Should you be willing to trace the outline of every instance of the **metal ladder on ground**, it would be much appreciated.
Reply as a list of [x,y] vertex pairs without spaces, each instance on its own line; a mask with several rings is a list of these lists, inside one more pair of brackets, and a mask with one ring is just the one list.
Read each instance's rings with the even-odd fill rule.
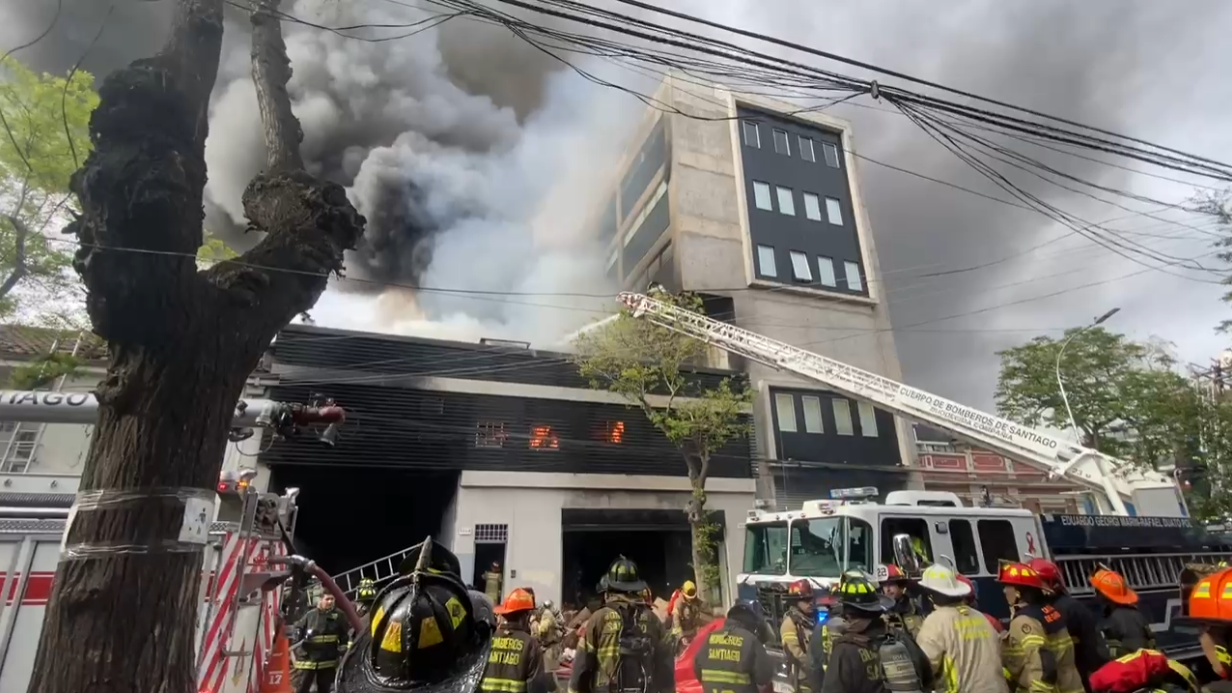
[[358,588],[360,581],[365,578],[371,578],[380,587],[386,582],[398,576],[400,566],[405,558],[417,545],[413,545],[387,556],[382,557],[339,574],[332,576],[335,582],[348,597],[352,597]]

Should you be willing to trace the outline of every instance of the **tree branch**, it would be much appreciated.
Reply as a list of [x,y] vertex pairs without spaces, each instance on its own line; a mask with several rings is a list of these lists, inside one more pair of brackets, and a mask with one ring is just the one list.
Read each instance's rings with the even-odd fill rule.
[[279,329],[296,316],[312,307],[326,287],[329,274],[342,272],[344,251],[353,248],[363,232],[365,220],[350,203],[341,185],[320,181],[305,172],[299,150],[302,131],[293,111],[287,87],[291,71],[277,13],[279,0],[252,0],[252,68],[269,158],[269,170],[253,178],[243,194],[243,205],[251,228],[266,233],[261,242],[234,261],[220,263],[202,273],[209,283],[222,291],[226,305],[257,331]]
[[303,137],[301,125],[293,113],[287,87],[292,72],[277,12],[281,0],[252,0],[251,21],[253,25],[252,46],[252,60],[253,74],[268,153],[269,173],[304,169],[299,147]]
[[185,315],[202,310],[201,283],[192,257],[202,241],[203,193],[206,180],[204,145],[208,129],[208,103],[217,73],[222,37],[222,0],[178,0],[170,38],[157,57],[137,61],[107,77],[99,91],[100,101],[89,122],[94,150],[71,180],[70,187],[79,199],[82,215],[65,230],[78,236],[81,243],[73,262],[88,291],[86,306],[96,333],[109,341],[162,348],[177,332]]
[[14,229],[14,245],[15,251],[12,271],[0,286],[0,300],[4,299],[28,273],[27,263],[26,242],[29,233],[26,224],[16,216],[10,215],[4,215]]

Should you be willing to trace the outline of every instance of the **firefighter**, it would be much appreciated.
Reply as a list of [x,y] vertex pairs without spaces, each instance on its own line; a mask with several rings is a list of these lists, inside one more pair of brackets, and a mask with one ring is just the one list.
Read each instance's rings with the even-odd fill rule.
[[919,585],[931,602],[934,608],[924,620],[915,641],[928,658],[938,693],[1009,693],[1002,671],[999,635],[983,615],[966,603],[973,591],[970,585],[959,580],[951,568],[935,564],[924,570]]
[[788,599],[792,601],[783,617],[780,629],[780,639],[787,662],[789,681],[796,692],[810,691],[809,682],[811,660],[809,656],[810,642],[816,621],[813,587],[808,579],[800,579],[791,583],[788,588]]
[[358,586],[356,593],[356,603],[358,615],[362,617],[366,616],[370,610],[371,606],[377,595],[377,591],[374,580],[370,578],[362,578]]
[[317,602],[317,608],[309,611],[294,625],[298,640],[294,668],[293,683],[296,693],[309,693],[315,683],[318,693],[331,693],[340,655],[346,650],[349,642],[348,625],[342,613],[335,606],[334,596],[324,592]]
[[1137,592],[1127,586],[1123,577],[1117,572],[1101,568],[1091,577],[1091,585],[1094,589],[1104,617],[1101,627],[1110,657],[1115,659],[1142,649],[1155,649],[1155,640],[1148,621],[1137,608],[1138,598]]
[[534,630],[534,634],[544,651],[544,664],[547,671],[554,672],[559,663],[561,649],[563,624],[563,619],[555,608],[552,600],[545,600],[539,612]]
[[[846,623],[832,593],[818,599],[816,609],[825,609],[826,613],[824,618],[819,617],[810,641],[815,645],[809,649],[810,661],[811,687],[816,691],[820,691],[824,683],[825,672],[832,649],[833,640],[842,633]],[[842,581],[848,578],[846,574],[840,577],[838,585],[841,588]],[[862,577],[862,573],[851,571],[852,573]]]
[[710,632],[694,659],[693,666],[694,672],[701,684],[703,693],[757,693],[760,688],[771,683],[774,675],[775,667],[766,650],[759,634],[765,634],[764,621],[755,607],[739,602],[728,610],[725,621],[721,627]]
[[431,561],[416,561],[377,595],[369,627],[361,633],[342,661],[338,674],[337,693],[471,693],[482,676],[489,658],[495,624],[493,606],[482,593],[468,590],[454,571],[430,569],[430,565],[458,564],[453,554],[429,541],[420,547],[431,557]]
[[705,607],[704,603],[698,596],[696,584],[691,580],[687,580],[682,585],[679,599],[676,603],[673,611],[669,615],[670,630],[673,636],[683,644],[687,644],[696,635]]
[[863,575],[845,576],[841,581],[838,593],[840,612],[846,622],[842,634],[834,637],[821,693],[919,693],[929,689],[929,665],[909,638],[894,635],[886,626],[883,616],[892,605],[892,600],[880,594],[872,581]]
[[1068,593],[1056,564],[1045,559],[1035,557],[1027,565],[1035,570],[1052,594],[1051,605],[1061,612],[1075,649],[1075,664],[1083,680],[1085,689],[1090,691],[1089,676],[1110,660],[1107,644],[1095,614],[1084,605],[1078,602]]
[[923,622],[923,618],[914,600],[907,592],[911,582],[903,570],[895,564],[888,564],[887,568],[886,577],[881,580],[881,591],[894,602],[887,615],[891,623],[905,628],[913,638],[917,635]]
[[494,561],[491,565],[488,571],[483,574],[484,586],[484,594],[494,603],[499,603],[501,596],[502,571],[499,563]]
[[1047,587],[1037,572],[1024,563],[1002,562],[997,579],[1004,587],[1005,596],[1013,612],[1003,649],[1003,662],[1012,690],[1021,693],[1082,693],[1084,689],[1082,679],[1076,667],[1073,644],[1061,612],[1049,604],[1045,596]]
[[549,689],[548,679],[543,667],[543,652],[538,642],[529,632],[529,618],[535,611],[534,596],[527,589],[515,588],[506,597],[504,603],[494,609],[496,614],[504,617],[503,623],[498,626],[479,688],[484,693],[546,693]]
[[[971,593],[963,600],[967,605],[974,609],[979,609],[978,604],[978,597],[975,585],[970,579],[961,574],[956,576],[957,580],[971,588]],[[1005,628],[999,619],[986,612],[980,611],[999,636],[1005,632]]]
[[1232,576],[1232,569],[1217,566],[1217,572],[1201,577],[1191,588],[1183,582],[1182,587],[1182,597],[1186,600],[1187,616],[1203,625],[1199,638],[1204,654],[1213,671],[1222,680],[1206,685],[1203,689],[1215,693],[1226,693],[1232,690],[1232,657],[1228,650],[1232,628]]
[[642,601],[639,593],[647,586],[640,578],[636,564],[621,555],[612,565],[599,584],[606,603],[589,618],[577,648],[569,688],[570,693],[673,693],[675,686],[672,653],[665,640],[661,622]]

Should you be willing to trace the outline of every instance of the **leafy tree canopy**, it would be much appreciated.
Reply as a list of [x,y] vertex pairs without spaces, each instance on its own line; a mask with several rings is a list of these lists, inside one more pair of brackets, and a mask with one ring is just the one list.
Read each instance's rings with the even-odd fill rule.
[[93,87],[94,77],[87,72],[77,71],[70,78],[36,73],[11,57],[0,62],[0,226],[0,318],[10,317],[25,303],[39,303],[65,297],[76,281],[70,270],[72,258],[71,244],[47,236],[69,215],[77,212],[76,204],[69,192],[69,178],[90,151],[89,116],[100,100]]

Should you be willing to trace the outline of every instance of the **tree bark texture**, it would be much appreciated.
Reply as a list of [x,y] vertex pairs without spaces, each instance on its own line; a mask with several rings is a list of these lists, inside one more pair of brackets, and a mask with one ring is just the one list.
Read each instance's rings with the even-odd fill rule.
[[[196,691],[195,627],[201,575],[201,553],[143,549],[177,540],[185,504],[174,498],[139,495],[156,488],[215,488],[233,411],[248,376],[279,329],[313,305],[325,287],[328,274],[341,269],[343,251],[354,246],[365,225],[338,185],[317,181],[295,165],[299,153],[251,182],[242,199],[252,227],[267,235],[242,257],[198,272],[194,256],[202,241],[202,198],[206,175],[204,154],[209,98],[217,71],[222,34],[222,0],[179,0],[171,38],[158,56],[136,62],[106,78],[91,123],[92,154],[71,181],[83,213],[69,228],[82,242],[74,263],[87,288],[87,307],[95,332],[108,341],[111,359],[106,377],[97,389],[99,416],[84,465],[81,488],[133,491],[136,499],[76,513],[66,544],[129,548],[59,563],[29,690],[38,693],[185,693]],[[286,103],[273,111],[292,118],[284,81],[270,92]],[[290,76],[279,32],[275,48],[282,53],[283,75]]]
[[694,580],[699,594],[708,599],[710,595],[710,576],[706,569],[713,559],[709,550],[711,541],[708,531],[708,518],[705,509],[706,497],[705,486],[708,475],[708,458],[704,461],[695,457],[686,455],[686,463],[688,467],[691,490],[691,494],[686,506],[686,515],[691,529],[691,554],[694,573]]

